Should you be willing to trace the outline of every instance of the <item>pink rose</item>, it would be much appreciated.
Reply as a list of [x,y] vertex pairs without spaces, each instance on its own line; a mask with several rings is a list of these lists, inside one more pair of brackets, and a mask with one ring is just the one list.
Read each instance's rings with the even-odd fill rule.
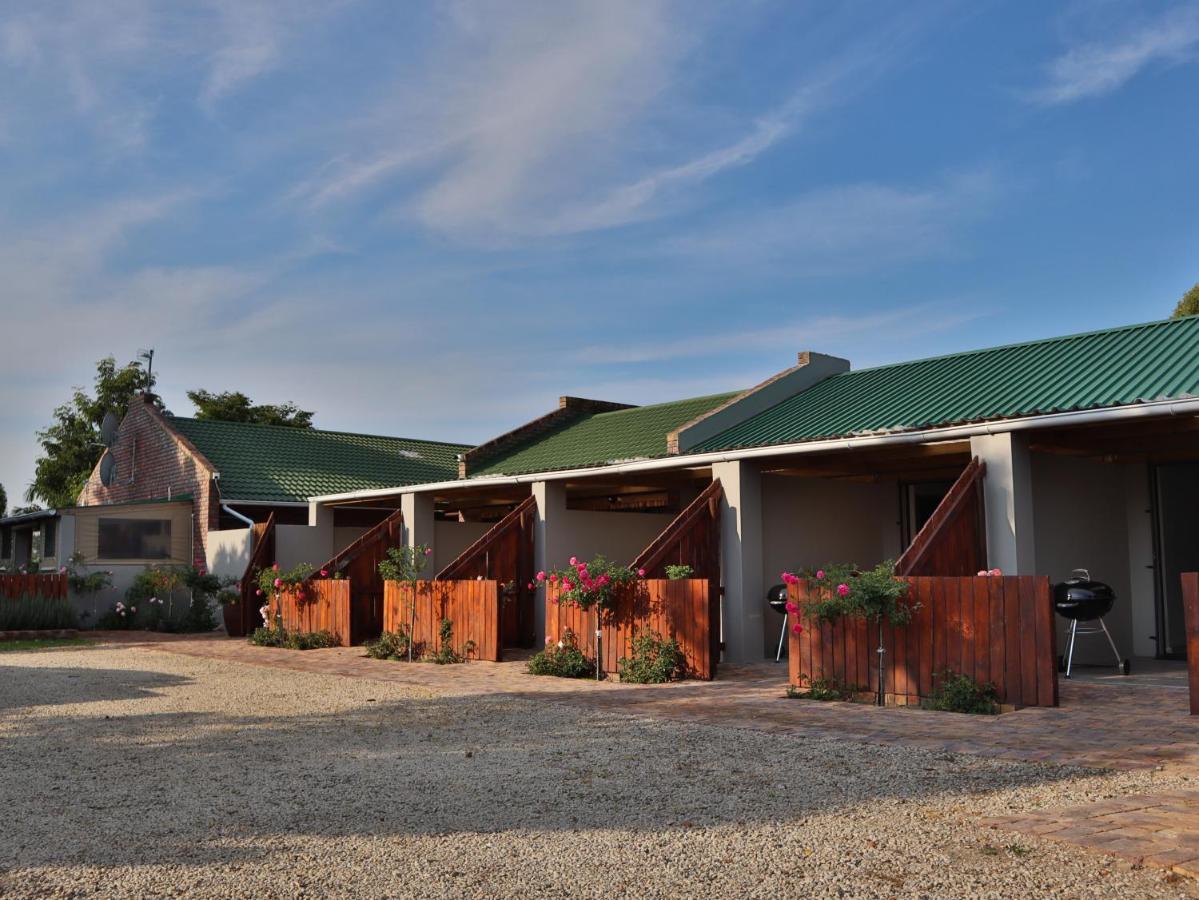
[[1002,576],[1002,571],[998,568],[991,569],[989,574],[992,576],[998,577]]
[[532,590],[535,587],[533,582],[529,582],[528,585],[528,589]]
[[980,570],[977,572],[977,576],[987,576],[991,573],[987,570]]
[[321,577],[328,577],[328,570],[324,569],[321,569],[319,573]]
[[638,577],[642,578],[646,578],[646,570],[643,568],[638,568],[637,573]]
[[843,597],[849,594],[850,590],[848,585],[844,583],[837,585],[837,591],[838,595]]
[[547,574],[543,571],[539,571],[536,575],[536,580],[540,583],[546,582]]
[[283,585],[283,580],[277,577],[274,581],[274,588],[281,588]]
[[800,610],[799,606],[792,601],[788,601],[785,605],[786,611],[791,614],[797,614]]
[[433,552],[432,548],[427,548],[426,547],[424,556],[431,556]]
[[793,624],[791,629],[793,634],[800,635],[803,631],[803,626],[798,623]]
[[263,595],[263,591],[261,589],[257,589],[256,591],[256,595],[258,596],[262,596]]
[[815,574],[816,579],[819,580],[823,579],[825,577],[825,573],[822,569],[818,569]]
[[279,571],[279,567],[278,563],[274,563],[272,567],[273,571]]
[[205,576],[206,572],[205,568],[201,567],[200,569],[199,567],[198,574],[201,576]]
[[553,641],[552,637],[548,636],[546,636],[545,641],[545,646],[550,646],[553,642]]
[[552,583],[556,583],[558,580],[558,575],[555,573],[549,575],[549,581]]
[[572,556],[569,561],[569,565],[574,566],[576,566],[578,563],[577,557],[573,556]]

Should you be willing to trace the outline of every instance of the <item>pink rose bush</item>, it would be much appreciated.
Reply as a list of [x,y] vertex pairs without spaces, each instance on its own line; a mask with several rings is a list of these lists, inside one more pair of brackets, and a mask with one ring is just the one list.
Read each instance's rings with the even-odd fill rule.
[[582,609],[598,608],[603,609],[612,607],[620,588],[644,576],[644,570],[633,571],[629,568],[610,562],[600,554],[588,562],[580,562],[576,556],[571,556],[569,568],[549,573],[538,572],[537,583],[548,581],[560,588],[553,602],[564,602]]
[[832,565],[797,573],[782,572],[782,581],[789,586],[800,586],[791,595],[794,599],[787,601],[786,611],[798,619],[833,622],[845,617],[876,622],[881,620],[896,624],[908,624],[914,608],[906,600],[910,585],[895,577],[893,563],[886,561],[870,569],[861,569],[853,565]]

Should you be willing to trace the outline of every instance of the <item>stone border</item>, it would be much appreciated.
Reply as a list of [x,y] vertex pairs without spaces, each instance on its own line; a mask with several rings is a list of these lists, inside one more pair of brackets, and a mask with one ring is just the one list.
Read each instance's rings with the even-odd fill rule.
[[24,630],[0,631],[0,642],[9,641],[44,640],[54,639],[75,638],[80,637],[80,631],[76,629],[45,629],[43,630]]

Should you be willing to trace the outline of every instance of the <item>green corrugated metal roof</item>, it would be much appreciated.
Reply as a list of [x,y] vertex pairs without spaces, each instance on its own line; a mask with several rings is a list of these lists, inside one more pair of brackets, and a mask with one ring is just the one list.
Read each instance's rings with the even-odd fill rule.
[[454,444],[340,432],[170,417],[171,424],[219,470],[221,497],[231,500],[304,501],[310,496],[445,480],[457,478],[456,455],[469,449],[469,445]]
[[667,455],[667,435],[680,426],[720,405],[735,396],[734,392],[633,408],[590,414],[496,454],[480,468],[471,471],[471,475],[517,474],[578,468]]
[[1199,316],[1097,331],[860,370],[834,376],[701,443],[694,451],[715,450],[807,441],[862,434],[901,431],[1196,396],[1199,392]]

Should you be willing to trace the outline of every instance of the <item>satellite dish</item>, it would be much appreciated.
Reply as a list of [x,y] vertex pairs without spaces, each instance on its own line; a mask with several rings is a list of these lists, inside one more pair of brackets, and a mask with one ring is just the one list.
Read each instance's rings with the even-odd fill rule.
[[104,416],[101,425],[101,435],[102,443],[107,447],[112,447],[115,442],[120,419],[114,412],[108,411]]
[[116,481],[116,462],[110,451],[106,451],[101,460],[99,469],[101,481],[104,486],[110,486]]

